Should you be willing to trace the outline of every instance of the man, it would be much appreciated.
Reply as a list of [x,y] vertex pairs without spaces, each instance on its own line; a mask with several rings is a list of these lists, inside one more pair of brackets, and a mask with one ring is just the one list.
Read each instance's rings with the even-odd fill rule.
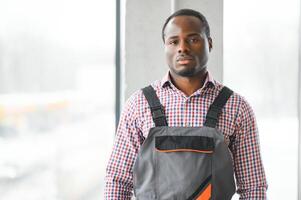
[[166,21],[162,30],[162,34],[169,71],[161,81],[155,81],[151,86],[135,92],[128,100],[123,111],[118,128],[112,153],[107,167],[105,196],[107,200],[131,199],[133,189],[137,199],[205,199],[226,200],[231,198],[235,190],[233,175],[233,169],[235,174],[237,192],[242,200],[253,199],[259,200],[266,199],[267,184],[260,154],[257,126],[254,114],[251,107],[243,97],[227,88],[213,78],[207,69],[209,54],[213,47],[209,26],[205,17],[197,11],[186,9],[182,9],[171,15]]

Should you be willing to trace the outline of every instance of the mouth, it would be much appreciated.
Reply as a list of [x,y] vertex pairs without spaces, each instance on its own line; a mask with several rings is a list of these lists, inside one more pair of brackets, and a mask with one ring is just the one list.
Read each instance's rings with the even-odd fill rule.
[[181,60],[177,61],[178,63],[182,65],[187,64],[188,64],[193,61],[190,59],[184,59],[186,60]]
[[176,60],[178,64],[181,64],[182,65],[191,63],[193,60],[191,57],[181,57]]

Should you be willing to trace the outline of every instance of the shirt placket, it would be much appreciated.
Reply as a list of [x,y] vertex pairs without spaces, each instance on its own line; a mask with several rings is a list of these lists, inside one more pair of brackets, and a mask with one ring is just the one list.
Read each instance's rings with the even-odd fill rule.
[[190,108],[189,110],[190,106],[191,98],[189,97],[190,98],[185,98],[184,105],[184,111],[183,116],[184,114],[183,118],[184,116],[184,125],[185,127],[189,127],[191,126],[190,119],[191,121],[190,116]]

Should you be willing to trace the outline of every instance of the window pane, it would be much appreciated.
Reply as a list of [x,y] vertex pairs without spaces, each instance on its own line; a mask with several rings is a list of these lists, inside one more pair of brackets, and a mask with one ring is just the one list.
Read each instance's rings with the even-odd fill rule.
[[231,0],[225,2],[224,45],[224,78],[225,84],[230,86],[235,90],[247,98],[254,110],[256,115],[259,128],[260,139],[262,155],[269,186],[268,193],[269,199],[297,199],[297,174],[298,152],[298,118],[297,114],[298,60],[298,44],[299,0],[283,1],[262,1],[258,0],[246,1]]
[[54,0],[50,1],[32,0],[25,1],[19,0],[2,0],[0,4],[0,170],[0,193],[1,199],[12,200],[19,200],[26,196],[27,200],[78,199],[92,200],[102,199],[103,181],[105,173],[105,166],[111,149],[115,126],[115,115],[114,111],[115,101],[115,67],[114,63],[115,43],[115,1],[93,0],[80,1],[76,0]]

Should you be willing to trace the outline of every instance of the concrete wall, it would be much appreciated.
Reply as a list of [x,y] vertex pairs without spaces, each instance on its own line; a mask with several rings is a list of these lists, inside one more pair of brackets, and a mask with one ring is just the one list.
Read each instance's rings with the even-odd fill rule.
[[184,1],[150,0],[127,0],[125,4],[124,41],[122,75],[123,76],[122,80],[123,90],[121,95],[123,100],[125,100],[135,91],[143,87],[157,79],[161,79],[163,75],[167,72],[168,67],[165,61],[164,48],[161,36],[161,30],[165,20],[171,14],[173,7],[176,9],[185,8],[190,8],[195,9],[201,12],[206,16],[211,28],[211,35],[213,39],[213,51],[212,51],[208,67],[218,81],[222,81],[223,41],[223,6],[222,1],[214,0],[188,0]]
[[165,19],[170,15],[170,1],[154,0],[147,0],[143,1],[139,0],[127,0],[126,7],[125,34],[125,50],[124,54],[125,58],[124,65],[124,82],[120,84],[125,84],[125,88],[124,95],[126,100],[130,95],[131,93],[156,79],[160,78],[168,68],[165,63],[164,56],[163,42],[161,38],[161,29]]
[[204,14],[208,21],[210,27],[211,35],[213,42],[213,48],[211,52],[209,61],[208,68],[212,73],[217,80],[222,81],[223,73],[223,1],[213,0],[187,0],[185,1],[177,1],[176,8],[180,9],[181,8],[189,8],[197,10],[203,14]]
[[[298,153],[298,200],[301,200],[301,15],[299,15],[299,47],[298,51],[299,59],[298,78],[298,111],[299,127],[298,125],[299,130]],[[301,13],[301,4],[300,2],[299,9],[299,13]]]

